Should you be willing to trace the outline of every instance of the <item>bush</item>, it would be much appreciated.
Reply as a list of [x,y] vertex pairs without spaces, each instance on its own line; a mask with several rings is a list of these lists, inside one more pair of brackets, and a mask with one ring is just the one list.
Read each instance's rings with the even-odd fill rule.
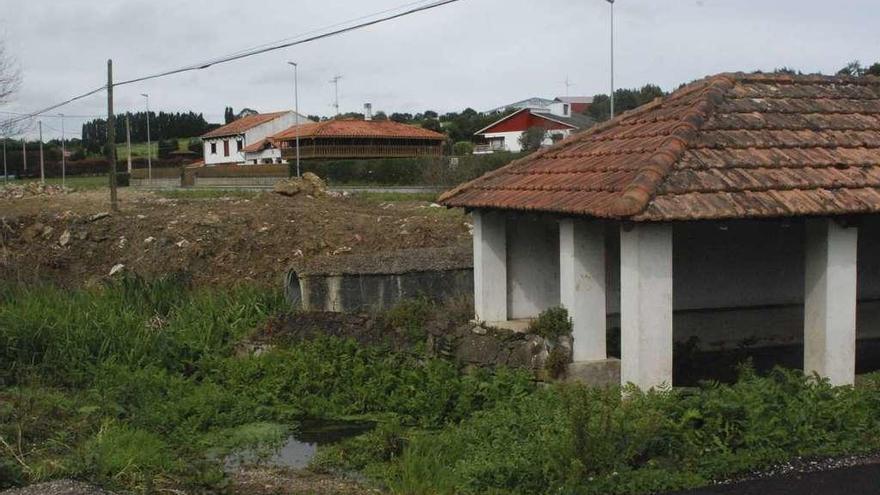
[[528,332],[542,337],[546,339],[554,341],[563,336],[571,335],[572,331],[572,322],[566,309],[561,307],[554,307],[541,312],[538,317],[529,324]]
[[196,153],[200,156],[202,156],[204,152],[204,146],[202,140],[199,138],[190,138],[187,149],[192,152]]
[[160,140],[158,143],[158,155],[160,159],[167,159],[171,157],[171,153],[178,150],[178,141],[175,139],[169,139],[167,140]]
[[[762,378],[746,367],[737,383],[731,386],[708,383],[693,391],[642,392],[632,389],[592,389],[577,385],[559,385],[538,391],[523,399],[500,403],[494,409],[482,411],[458,425],[439,432],[414,436],[402,457],[387,468],[384,475],[391,488],[407,493],[545,493],[628,494],[653,493],[692,488],[776,465],[797,456],[821,456],[871,452],[880,448],[880,403],[872,386],[835,388],[797,372],[777,370]],[[431,492],[430,484],[439,483],[449,489]]]
[[460,156],[471,155],[474,150],[474,144],[468,141],[460,141],[453,144],[452,151],[455,156]]

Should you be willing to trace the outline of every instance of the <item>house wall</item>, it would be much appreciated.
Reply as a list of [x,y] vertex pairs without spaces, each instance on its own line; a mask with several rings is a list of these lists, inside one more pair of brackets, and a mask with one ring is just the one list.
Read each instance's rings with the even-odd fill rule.
[[[244,148],[267,137],[277,134],[295,125],[296,120],[294,111],[262,124],[255,126],[240,135],[203,139],[203,153],[205,164],[209,166],[213,165],[246,162]],[[230,156],[224,156],[223,147],[224,141],[229,141]],[[236,147],[236,141],[240,138],[244,139],[240,151]],[[216,154],[210,153],[211,143],[216,143],[217,150]],[[300,123],[305,122],[305,118],[300,115]]]
[[[696,336],[703,348],[728,348],[744,341],[757,345],[775,345],[799,343],[803,340],[805,259],[803,221],[795,219],[789,222],[769,221],[706,222],[675,225],[673,240],[673,270],[674,340],[684,342]],[[858,329],[860,338],[880,338],[880,218],[865,218],[859,230],[858,293]],[[614,225],[608,225],[608,300],[609,326],[619,327],[620,297],[619,238]]]
[[559,223],[553,218],[534,216],[518,216],[508,218],[506,231],[507,241],[507,254],[508,318],[517,319],[532,317],[549,308],[560,305],[559,262]]
[[281,150],[276,148],[272,148],[268,149],[265,149],[258,152],[249,152],[245,153],[245,164],[263,164],[265,160],[271,160],[271,163],[279,163],[282,157]]
[[[247,144],[243,143],[240,151],[237,148],[237,139],[243,138],[241,134],[236,136],[229,136],[217,138],[203,139],[203,154],[205,165],[209,166],[222,164],[241,163],[245,160],[243,150]],[[229,150],[229,156],[224,156],[224,142],[228,142]],[[216,153],[211,153],[211,144],[216,144]]]
[[[502,138],[504,141],[504,150],[512,152],[518,152],[522,151],[522,146],[520,142],[520,138],[524,133],[524,131],[513,131],[511,132],[501,132],[483,133],[482,135],[488,140],[495,138]],[[564,138],[568,137],[572,132],[572,129],[559,129],[550,131],[542,144],[545,146],[551,146],[554,142],[549,134],[560,134]]]
[[[797,344],[803,341],[805,257],[803,220],[795,219],[789,221],[770,221],[699,222],[675,224],[673,234],[673,333],[675,341],[684,342],[695,337],[704,349],[722,349],[735,347],[744,342],[759,346]],[[559,304],[558,220],[512,214],[508,219],[508,311],[511,319],[534,317],[542,310]],[[858,303],[857,325],[859,338],[880,338],[880,217],[865,217],[859,228],[858,271]],[[609,328],[620,328],[620,224],[609,222],[606,226],[606,302]]]

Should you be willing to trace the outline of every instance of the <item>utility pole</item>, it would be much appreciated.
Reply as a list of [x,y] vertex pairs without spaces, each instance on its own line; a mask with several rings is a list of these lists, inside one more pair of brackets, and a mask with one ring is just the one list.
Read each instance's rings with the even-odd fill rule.
[[62,136],[61,140],[62,152],[62,186],[64,187],[66,184],[66,160],[65,135],[64,118],[64,114],[59,114],[61,119],[61,128]]
[[130,114],[126,112],[126,129],[127,151],[127,170],[130,175],[132,171],[132,151],[131,147],[130,124]]
[[566,90],[566,97],[570,96],[570,89],[573,85],[574,84],[570,82],[569,76],[566,76],[564,83]]
[[611,85],[610,104],[610,118],[613,119],[615,115],[615,94],[614,71],[614,0],[606,0],[610,5],[610,19],[611,23],[610,28],[610,47],[611,51],[610,74]]
[[115,120],[113,100],[113,76],[112,59],[108,59],[107,64],[107,96],[108,100],[107,137],[107,157],[109,164],[109,179],[111,208],[114,212],[118,210],[117,195],[116,159],[115,128]]
[[300,160],[300,141],[299,137],[300,131],[299,127],[300,123],[299,121],[298,100],[298,64],[294,62],[288,62],[288,64],[292,65],[294,69],[295,117],[295,134],[296,156],[296,173],[297,177],[301,177]]
[[342,78],[342,75],[336,75],[329,83],[334,84],[335,88],[335,100],[334,107],[336,111],[336,116],[340,116],[339,93],[339,82]]
[[7,139],[5,135],[3,138],[3,158],[4,178],[4,182],[8,183],[9,180],[7,166],[7,152],[6,154]]
[[39,135],[39,141],[40,163],[40,169],[41,183],[45,185],[45,179],[44,158],[43,147],[42,124],[41,120],[38,121]]
[[148,184],[152,185],[152,170],[151,163],[152,149],[150,133],[150,118],[149,95],[147,94],[141,94],[146,100],[146,119],[147,141],[147,150],[148,172]]
[[24,175],[27,171],[27,159],[26,146],[26,142],[25,138],[22,138],[22,144],[23,166],[23,170],[22,175]]

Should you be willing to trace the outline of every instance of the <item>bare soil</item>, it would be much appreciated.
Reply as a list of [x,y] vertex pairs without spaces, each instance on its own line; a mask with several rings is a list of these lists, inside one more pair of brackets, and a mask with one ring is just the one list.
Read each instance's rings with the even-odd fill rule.
[[[171,273],[188,273],[196,285],[222,285],[248,282],[269,285],[278,283],[289,268],[345,266],[345,271],[375,270],[376,256],[385,262],[428,269],[464,263],[471,236],[467,217],[461,211],[432,207],[427,202],[380,202],[355,197],[337,198],[288,197],[266,192],[250,198],[230,197],[211,199],[166,199],[152,193],[121,190],[119,212],[110,214],[108,195],[104,190],[0,199],[0,278],[29,282],[47,281],[67,286],[91,284],[129,271],[148,277]],[[424,255],[424,249],[440,252],[442,256]]]

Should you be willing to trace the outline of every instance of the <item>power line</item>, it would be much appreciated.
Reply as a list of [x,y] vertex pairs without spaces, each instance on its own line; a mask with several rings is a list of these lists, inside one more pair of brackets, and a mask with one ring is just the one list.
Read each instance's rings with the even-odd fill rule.
[[121,86],[190,71],[206,69],[213,66],[261,54],[339,35],[420,12],[432,9],[456,2],[461,0],[439,0],[430,4],[410,9],[400,13],[361,23],[345,28],[339,29],[325,33],[270,46],[251,50],[221,58],[201,65],[193,65],[156,74],[118,82],[113,86]]
[[[298,38],[293,41],[286,40],[245,50],[223,57],[155,74],[122,81],[114,83],[113,86],[121,86],[191,71],[207,69],[212,66],[221,64],[322,39],[340,35],[417,13],[433,9],[460,1],[461,0],[438,0],[428,4],[416,7],[394,14],[364,22],[351,26],[304,38]],[[107,89],[107,84],[88,92],[68,99],[59,103],[28,114],[4,121],[0,125],[8,125],[27,120],[103,91]],[[357,19],[373,17],[379,14],[374,14]],[[422,2],[415,2],[405,5],[415,5]],[[382,11],[388,12],[400,9],[399,8]],[[340,23],[345,24],[351,21]]]

